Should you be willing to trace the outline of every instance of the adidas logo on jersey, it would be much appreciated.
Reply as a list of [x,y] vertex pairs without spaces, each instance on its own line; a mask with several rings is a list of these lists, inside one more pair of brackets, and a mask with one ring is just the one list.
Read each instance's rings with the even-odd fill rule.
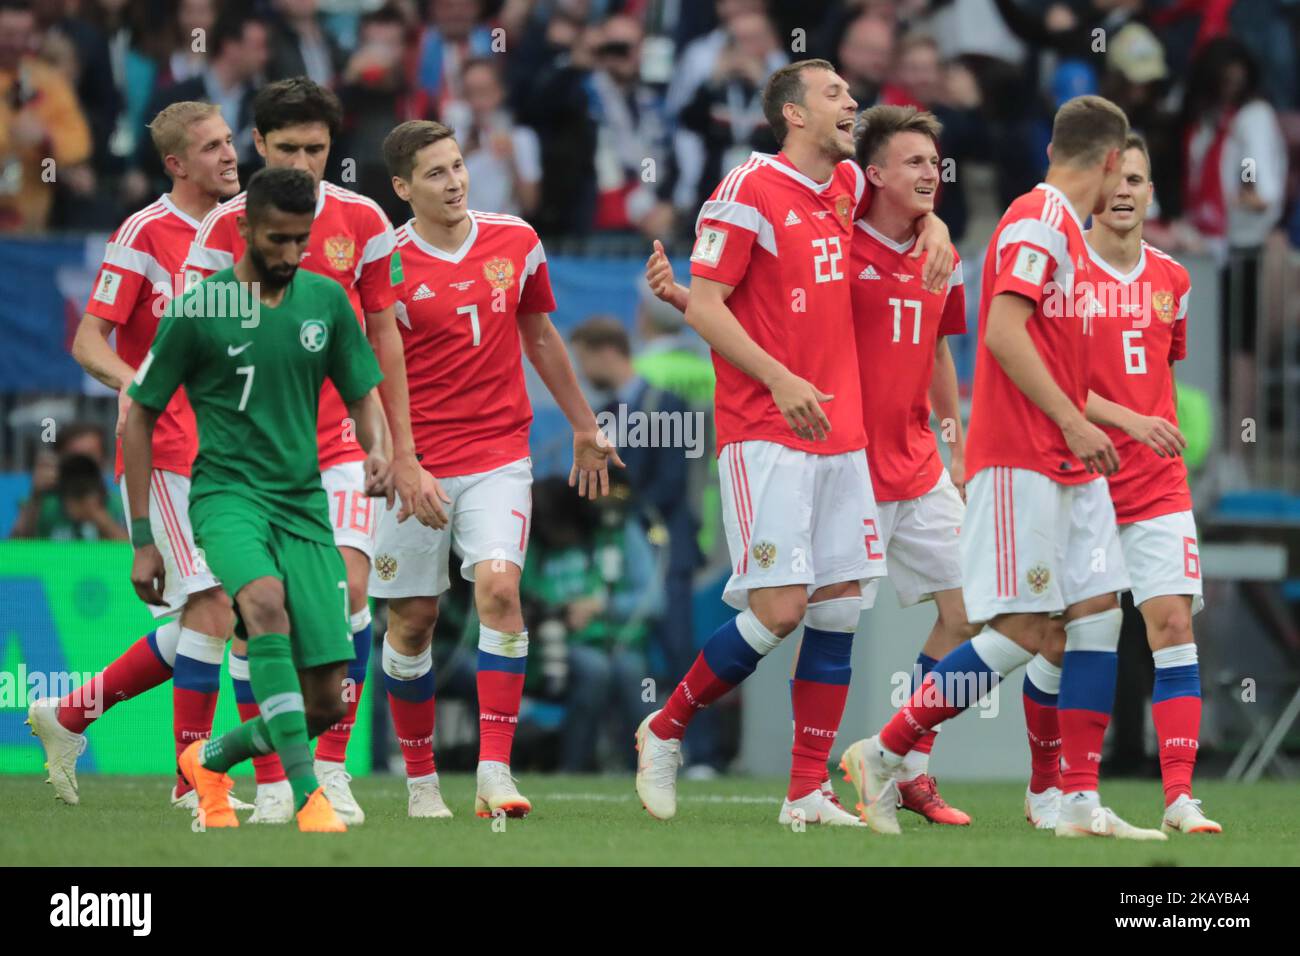
[[801,220],[792,209],[790,209],[784,223],[786,227],[801,224]]
[[869,264],[858,276],[859,279],[864,280],[876,280],[880,279],[880,275],[875,271],[873,266]]
[[434,297],[435,293],[428,288],[426,284],[421,283],[412,296],[412,301],[417,301]]

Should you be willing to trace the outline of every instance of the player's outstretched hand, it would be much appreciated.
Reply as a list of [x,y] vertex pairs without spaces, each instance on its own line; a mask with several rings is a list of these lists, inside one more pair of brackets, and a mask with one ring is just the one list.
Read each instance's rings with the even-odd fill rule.
[[1125,430],[1129,436],[1152,449],[1161,457],[1175,457],[1180,455],[1188,443],[1177,426],[1159,416],[1145,416],[1137,415],[1133,423]]
[[165,577],[165,568],[163,560],[157,546],[151,543],[135,548],[131,574],[132,585],[138,596],[147,604],[158,606],[164,605]]
[[574,458],[568,482],[570,487],[576,487],[580,496],[594,500],[609,493],[608,465],[612,463],[621,469],[626,467],[614,447],[600,430],[574,433]]
[[[393,468],[395,490],[401,505],[398,516],[399,524],[414,515],[420,523],[437,530],[445,528],[449,520],[443,504],[450,503],[450,499],[436,478],[422,468],[414,455],[394,463]],[[392,502],[391,496],[388,503],[391,508]]]
[[1119,469],[1120,464],[1117,452],[1111,440],[1102,429],[1080,417],[1077,423],[1063,429],[1064,436],[1071,451],[1080,458],[1087,470],[1091,473],[1109,476],[1115,474]]
[[831,401],[834,396],[824,393],[807,381],[790,373],[773,385],[771,391],[773,399],[786,421],[799,437],[809,440],[825,440],[831,429],[830,422],[821,407],[821,403]]
[[653,244],[653,251],[646,264],[645,277],[652,292],[657,298],[666,301],[670,301],[670,294],[675,284],[674,272],[661,242],[656,239]]
[[929,292],[940,293],[946,289],[955,264],[955,257],[949,232],[945,224],[932,214],[927,216],[925,223],[908,258],[919,258],[922,254],[926,256],[922,277],[923,284]]

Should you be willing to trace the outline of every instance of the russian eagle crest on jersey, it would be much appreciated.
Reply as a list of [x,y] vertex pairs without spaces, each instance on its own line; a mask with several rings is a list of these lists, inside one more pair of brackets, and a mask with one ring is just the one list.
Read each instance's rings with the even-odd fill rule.
[[1043,183],[1014,201],[999,222],[989,242],[983,264],[975,376],[966,455],[968,479],[984,468],[998,466],[1029,469],[1064,484],[1078,484],[1094,479],[1067,444],[1059,428],[1011,380],[984,344],[990,302],[999,294],[1011,292],[1030,300],[1035,308],[1026,326],[1037,352],[1057,385],[1083,412],[1089,387],[1089,353],[1096,308],[1087,248],[1078,216],[1066,197],[1056,187]]
[[[145,359],[167,303],[182,289],[182,267],[200,223],[178,208],[166,194],[125,220],[108,240],[102,265],[84,311],[117,325],[115,343],[117,354],[133,368],[139,368]],[[153,467],[189,477],[197,446],[196,420],[184,389],[175,391],[153,430]],[[120,438],[116,450],[115,478],[121,479],[123,471]]]
[[[1104,310],[1095,324],[1091,369],[1091,387],[1101,395],[1145,415],[1155,415],[1177,424],[1173,387],[1172,364],[1186,357],[1186,318],[1190,296],[1190,279],[1186,270],[1169,256],[1143,241],[1139,261],[1130,273],[1122,275],[1089,248],[1095,287]],[[1121,469],[1108,478],[1118,523],[1125,524],[1192,509],[1185,460],[1180,456],[1163,458],[1119,429],[1105,427],[1120,457]]]
[[[366,312],[378,312],[395,303],[402,277],[395,261],[396,240],[393,229],[379,206],[369,198],[327,182],[321,182],[308,248],[300,267],[335,280],[343,287],[362,328]],[[210,211],[199,228],[185,264],[186,281],[191,281],[191,273],[200,278],[234,266],[246,248],[235,223],[245,208],[246,191]],[[351,429],[346,427],[347,411],[333,383],[327,380],[322,390],[318,419],[319,468],[323,471],[336,464],[363,460],[366,456]]]
[[827,183],[816,183],[798,171],[784,156],[755,153],[744,163],[729,172],[699,212],[690,274],[735,287],[726,303],[751,338],[790,371],[835,398],[822,406],[832,428],[825,442],[800,438],[786,422],[765,387],[714,352],[713,359],[717,374],[716,417],[718,447],[744,440],[766,440],[815,454],[833,455],[865,447],[849,288],[849,259],[853,236],[852,217],[864,199],[865,176],[853,160],[839,162]]
[[909,258],[917,239],[900,244],[879,233],[863,220],[858,220],[852,247],[852,306],[872,485],[879,503],[917,498],[934,488],[944,469],[929,422],[931,413],[929,394],[938,337],[966,333],[964,288],[961,262],[956,260],[947,286],[940,294],[926,291],[922,278],[924,259]]
[[526,391],[518,323],[519,315],[554,312],[555,306],[543,246],[529,223],[515,216],[470,211],[471,229],[460,249],[446,253],[420,238],[413,219],[397,230],[397,244],[405,280],[397,311],[405,352],[413,436],[424,467],[439,478],[481,473],[527,457],[532,412]]

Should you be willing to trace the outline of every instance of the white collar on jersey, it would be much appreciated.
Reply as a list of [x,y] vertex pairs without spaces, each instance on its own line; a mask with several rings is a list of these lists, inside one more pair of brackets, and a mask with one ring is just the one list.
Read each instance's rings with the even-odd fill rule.
[[834,171],[832,177],[823,183],[818,183],[803,174],[787,162],[783,162],[774,155],[753,151],[750,157],[783,173],[812,191],[819,194],[825,191],[831,184],[834,178]]
[[196,230],[200,227],[201,223],[190,216],[178,207],[170,198],[169,194],[164,194],[160,197],[160,201],[163,205],[171,213]]
[[471,224],[470,230],[462,244],[455,252],[447,252],[432,245],[420,237],[415,227],[416,220],[413,216],[407,223],[406,231],[414,245],[426,254],[453,264],[458,264],[463,260],[473,246],[478,234],[478,224],[477,219],[473,211],[467,211]]
[[318,183],[316,208],[313,219],[319,218],[324,208],[326,196],[326,182],[323,180]]
[[1082,233],[1084,226],[1071,202],[1059,188],[1044,182],[1038,184],[1035,188],[1043,190],[1056,196],[1064,208],[1077,224]]
[[1141,245],[1140,255],[1136,265],[1129,273],[1125,274],[1119,272],[1111,265],[1085,240],[1089,256],[1092,262],[1116,280],[1125,285],[1130,284],[1138,279],[1144,271],[1146,266],[1146,245],[1144,241]]
[[916,236],[912,235],[906,243],[899,244],[876,230],[867,223],[865,219],[858,219],[855,224],[862,230],[884,246],[898,253],[904,253],[910,250],[916,242]]

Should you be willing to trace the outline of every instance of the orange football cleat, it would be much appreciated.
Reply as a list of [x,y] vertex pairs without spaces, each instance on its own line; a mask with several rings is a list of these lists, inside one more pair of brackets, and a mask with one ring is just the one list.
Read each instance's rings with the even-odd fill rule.
[[197,791],[199,804],[197,812],[204,829],[238,827],[239,823],[230,800],[230,792],[233,787],[233,780],[229,775],[213,771],[203,767],[200,760],[206,740],[199,740],[192,743],[183,751],[178,760],[178,765],[184,778]]
[[324,793],[323,787],[318,787],[311,795],[305,805],[296,814],[299,830],[303,832],[346,832],[347,828],[337,814]]
[[898,786],[902,807],[922,816],[932,823],[952,825],[970,825],[971,817],[961,810],[949,806],[939,794],[937,788],[937,781],[930,775],[923,773],[911,781],[899,781]]

